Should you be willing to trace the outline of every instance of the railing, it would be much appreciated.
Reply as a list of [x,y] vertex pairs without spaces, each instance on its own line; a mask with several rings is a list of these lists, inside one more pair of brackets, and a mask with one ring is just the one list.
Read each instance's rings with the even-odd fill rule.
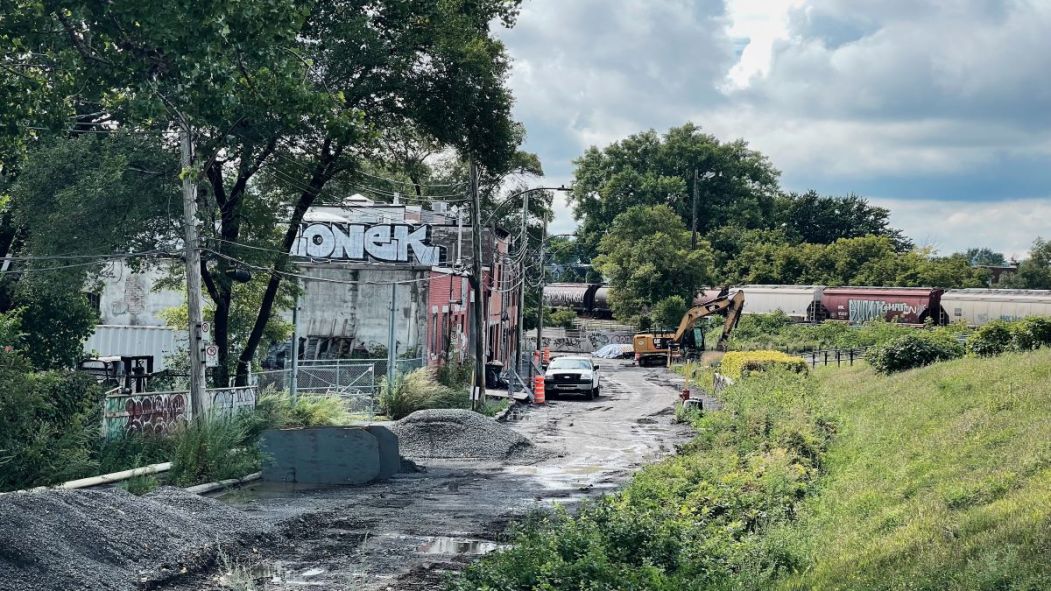
[[854,349],[842,349],[820,350],[811,351],[794,354],[801,357],[812,367],[834,365],[838,367],[844,365],[853,366],[855,362],[863,359],[866,350],[862,348],[856,348]]

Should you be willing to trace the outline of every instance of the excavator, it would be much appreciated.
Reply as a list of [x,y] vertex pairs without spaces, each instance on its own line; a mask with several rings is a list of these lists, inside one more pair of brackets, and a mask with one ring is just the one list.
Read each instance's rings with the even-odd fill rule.
[[675,333],[659,332],[638,333],[633,336],[633,348],[636,362],[640,367],[651,363],[662,364],[667,363],[673,358],[696,355],[705,350],[704,333],[699,329],[692,330],[699,319],[718,314],[725,316],[722,333],[716,346],[716,350],[724,350],[728,338],[739,322],[743,309],[745,297],[743,291],[737,291],[731,298],[728,288],[724,288],[717,296],[690,309],[683,316]]

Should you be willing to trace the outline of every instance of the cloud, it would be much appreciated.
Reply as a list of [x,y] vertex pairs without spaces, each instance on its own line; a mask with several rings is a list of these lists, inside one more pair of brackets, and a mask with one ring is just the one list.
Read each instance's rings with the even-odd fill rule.
[[[752,0],[622,0],[526,1],[518,26],[502,35],[514,60],[510,83],[517,98],[516,116],[528,126],[527,148],[540,154],[551,182],[570,182],[573,161],[590,145],[603,146],[644,129],[664,130],[691,120],[723,139],[743,138],[774,161],[786,189],[860,194],[891,206],[895,221],[920,242],[927,237],[946,248],[965,248],[967,238],[982,238],[991,247],[1021,254],[1037,234],[1051,235],[1039,220],[1049,212],[1039,198],[1051,195],[1051,38],[1051,3],[1040,0]],[[552,227],[563,233],[574,225],[564,204]]]

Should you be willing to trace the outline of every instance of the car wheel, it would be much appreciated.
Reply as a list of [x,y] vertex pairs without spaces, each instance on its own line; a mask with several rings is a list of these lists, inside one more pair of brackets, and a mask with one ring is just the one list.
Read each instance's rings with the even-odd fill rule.
[[600,387],[596,386],[592,391],[592,398],[595,399],[601,396],[601,391]]

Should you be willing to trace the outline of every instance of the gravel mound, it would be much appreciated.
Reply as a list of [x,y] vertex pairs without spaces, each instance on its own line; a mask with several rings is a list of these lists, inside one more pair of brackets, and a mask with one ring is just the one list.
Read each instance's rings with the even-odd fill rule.
[[412,460],[454,460],[461,459],[492,460],[513,463],[531,463],[554,457],[551,451],[538,447],[530,440],[500,423],[469,410],[438,409],[417,411],[390,426],[391,431],[398,435],[400,452],[403,456]]
[[121,489],[95,490],[54,490],[0,495],[0,591],[118,590],[135,589],[140,581],[162,579],[179,572],[184,561],[196,560],[216,544],[243,535],[261,533],[267,528],[262,521],[217,501],[188,493],[182,489],[165,487],[139,498]]

